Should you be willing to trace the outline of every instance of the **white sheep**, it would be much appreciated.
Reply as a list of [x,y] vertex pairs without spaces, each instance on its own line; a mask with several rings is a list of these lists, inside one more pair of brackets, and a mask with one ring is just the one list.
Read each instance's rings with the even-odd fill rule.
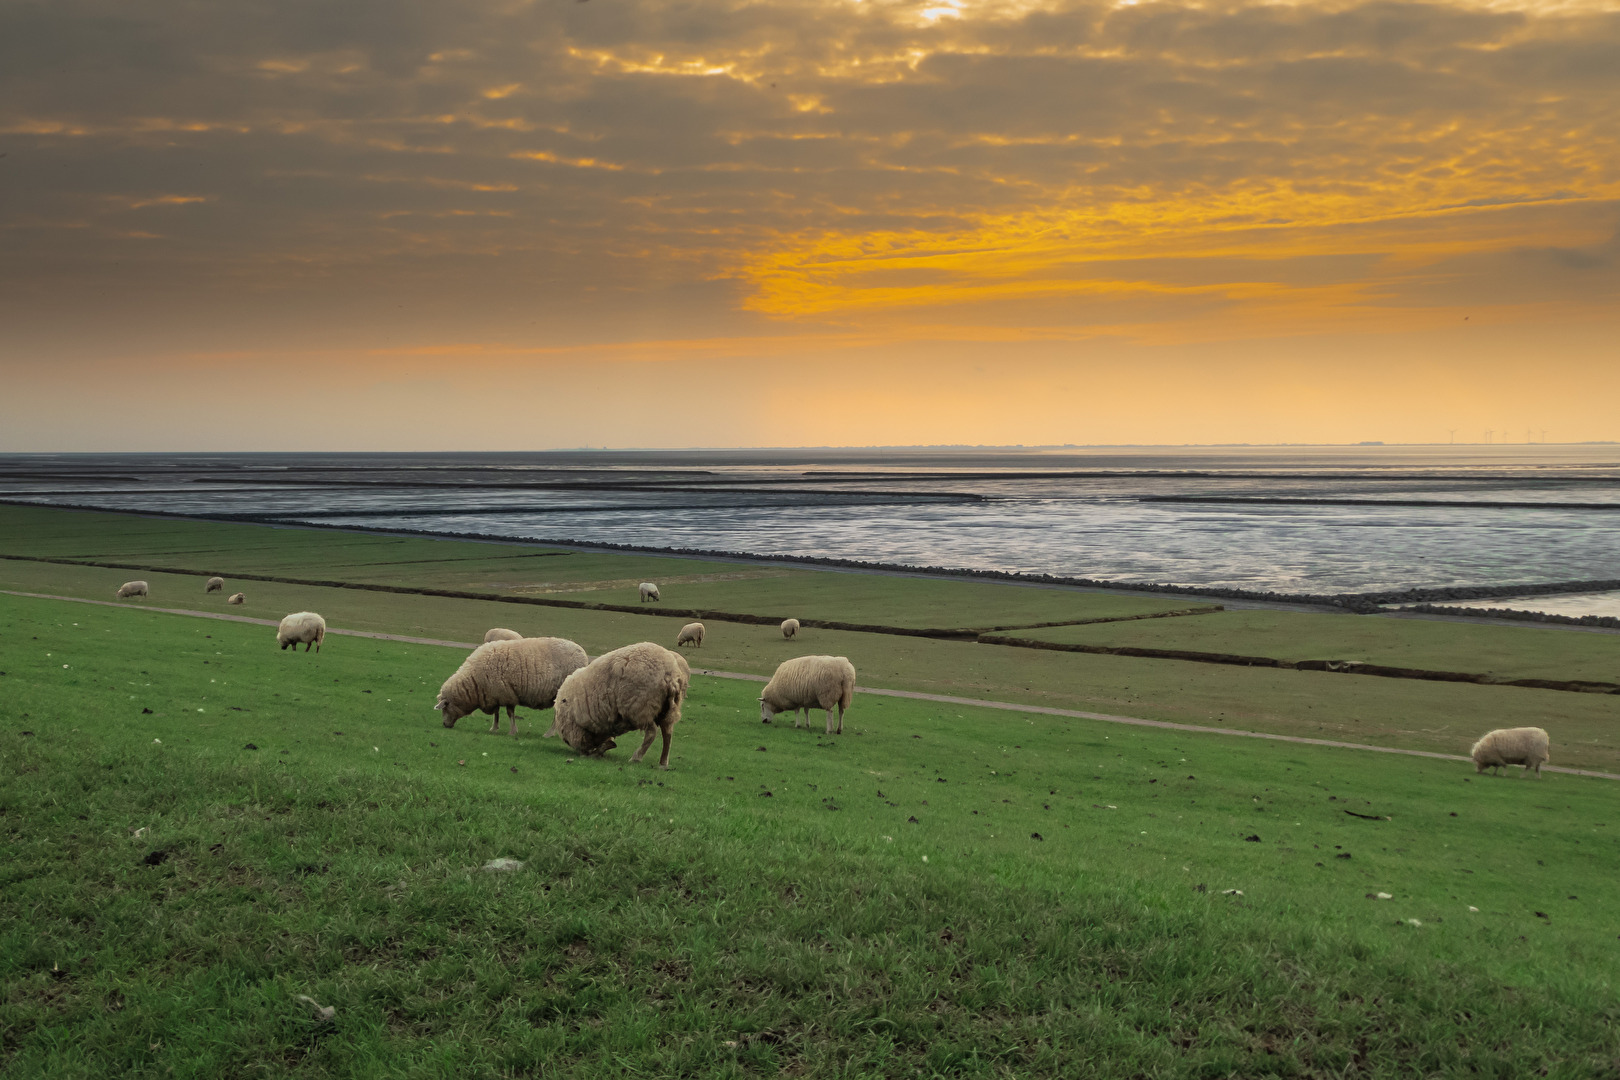
[[149,587],[147,582],[143,580],[137,580],[124,583],[115,593],[115,598],[147,597],[149,593]]
[[[762,722],[770,723],[775,715],[782,712],[801,712],[807,727],[809,708],[820,708],[826,712],[826,734],[834,734],[833,709],[838,709],[837,732],[841,734],[844,711],[851,705],[856,676],[855,669],[847,658],[819,655],[796,657],[779,665],[760,697]],[[795,715],[795,728],[800,721]]]
[[1488,768],[1498,769],[1513,764],[1523,765],[1527,774],[1533,769],[1539,778],[1541,765],[1550,761],[1548,732],[1535,726],[1509,729],[1500,729],[1489,732],[1473,745],[1471,755],[1476,767],[1476,773],[1482,773]]
[[245,593],[238,592],[231,595],[226,602],[231,605],[241,605],[245,603]]
[[522,638],[521,634],[506,628],[492,628],[486,632],[483,641],[486,643],[503,640],[517,640]]
[[795,637],[800,625],[797,619],[790,618],[781,622],[781,631],[785,639],[791,640]]
[[453,727],[457,720],[478,710],[493,715],[491,734],[499,731],[499,708],[506,707],[510,734],[516,736],[515,708],[520,705],[534,709],[550,708],[556,701],[558,690],[568,675],[587,664],[588,656],[578,644],[562,638],[516,638],[492,641],[479,646],[442,685],[434,709],[441,711],[444,727]]
[[577,753],[598,757],[617,745],[614,736],[638,730],[644,732],[644,741],[630,760],[639,763],[658,734],[662,734],[663,746],[658,768],[668,769],[672,730],[681,718],[681,707],[690,682],[690,668],[683,656],[648,641],[613,650],[570,675],[557,694],[555,718],[548,736],[556,734]]
[[680,630],[677,639],[677,647],[690,643],[698,647],[702,647],[706,634],[706,630],[702,622],[695,622],[684,625]]
[[326,623],[322,616],[316,613],[306,611],[290,614],[282,619],[278,627],[277,638],[278,644],[282,650],[292,647],[296,652],[296,645],[302,643],[306,645],[306,653],[313,647],[318,652],[326,634]]
[[205,587],[205,595],[217,591],[222,591],[225,583],[223,577],[215,576],[207,579]]
[[648,582],[643,582],[639,584],[640,602],[655,601],[660,601],[660,596],[658,586],[654,583]]

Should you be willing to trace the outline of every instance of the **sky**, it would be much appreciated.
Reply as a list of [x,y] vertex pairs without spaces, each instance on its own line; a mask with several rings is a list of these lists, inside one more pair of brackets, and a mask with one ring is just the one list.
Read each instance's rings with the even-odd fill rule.
[[0,0],[0,450],[391,450],[958,444],[1578,441],[1620,436],[1620,0],[1392,3],[976,0],[141,0]]

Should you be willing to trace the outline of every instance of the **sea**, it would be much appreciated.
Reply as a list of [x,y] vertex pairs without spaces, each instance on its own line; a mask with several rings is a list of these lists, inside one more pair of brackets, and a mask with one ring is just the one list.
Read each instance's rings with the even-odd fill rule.
[[[1421,587],[1538,586],[1544,583],[1620,579],[1620,444],[981,448],[930,447],[727,450],[581,450],[522,453],[0,454],[0,500],[379,530],[478,535],[510,539],[830,558],[909,566],[1041,573],[1103,580],[1316,594],[1356,593]],[[1620,615],[1620,592],[1581,592],[1492,604],[1580,614]]]

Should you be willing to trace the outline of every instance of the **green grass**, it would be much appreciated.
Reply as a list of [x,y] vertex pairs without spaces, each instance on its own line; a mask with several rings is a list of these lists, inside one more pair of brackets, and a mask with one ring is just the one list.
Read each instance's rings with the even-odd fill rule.
[[[1553,735],[1554,764],[1620,772],[1620,696],[1565,693],[1507,687],[1441,683],[1028,650],[978,644],[838,631],[806,630],[789,643],[773,627],[714,623],[703,649],[690,653],[697,666],[767,675],[784,659],[813,651],[849,656],[864,686],[920,691],[1460,754],[1484,731],[1502,726],[1542,726]],[[164,606],[234,613],[273,620],[301,608],[320,611],[334,627],[476,643],[492,625],[571,638],[595,654],[638,639],[673,643],[684,618],[587,611],[258,582],[244,583],[249,602],[241,608],[226,607],[222,594],[205,595],[197,577],[147,573],[154,597],[128,606]],[[107,600],[130,572],[0,559],[0,588]],[[1509,626],[1480,628],[1529,649],[1603,636]],[[1451,624],[1326,615],[1311,626],[1338,625],[1449,630]],[[1146,625],[1201,623],[1219,615],[1101,624],[1124,634]],[[163,527],[180,526],[167,541],[177,547],[194,523],[159,522]],[[825,575],[825,579],[879,582],[877,575]],[[280,538],[326,534],[256,528]],[[101,541],[92,536],[79,541],[79,550],[92,552]],[[143,528],[150,522],[107,515]],[[121,542],[116,529],[107,544]]]
[[638,583],[658,581],[664,606],[917,628],[1016,625],[1071,619],[1112,618],[1188,608],[1187,598],[1124,595],[968,581],[829,571],[641,555],[568,552],[553,548],[380,536],[316,529],[274,529],[258,525],[135,518],[127,515],[0,505],[0,552],[54,558],[88,559],[228,574],[233,571],[278,576],[452,589],[618,604],[639,604]]
[[1316,659],[1351,660],[1390,666],[1484,673],[1502,677],[1620,682],[1620,636],[1513,625],[1495,626],[1473,623],[1364,616],[1340,617],[1282,611],[1236,610],[1185,618],[1144,620],[1126,623],[1047,628],[1016,632],[1016,636],[1058,642],[1222,652],[1297,661]]
[[[696,677],[668,773],[627,765],[628,751],[577,761],[527,713],[518,739],[487,735],[478,716],[446,731],[430,708],[435,690],[463,655],[453,649],[334,637],[320,654],[278,652],[266,627],[0,596],[0,848],[0,1062],[8,1076],[163,1075],[377,1076],[628,1075],[1072,1076],[1611,1075],[1620,1056],[1613,982],[1620,945],[1614,788],[1602,780],[1474,778],[1468,766],[858,696],[842,739],[758,722],[753,684]],[[313,1022],[292,999],[303,993],[338,1009],[332,1024]],[[527,860],[513,876],[477,871],[495,856]]]

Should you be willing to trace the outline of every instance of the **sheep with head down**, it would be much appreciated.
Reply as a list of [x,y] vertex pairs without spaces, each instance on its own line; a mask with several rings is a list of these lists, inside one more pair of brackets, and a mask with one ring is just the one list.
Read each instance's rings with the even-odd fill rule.
[[543,637],[495,640],[478,646],[441,687],[435,709],[441,711],[443,726],[452,728],[459,719],[478,710],[493,716],[491,734],[499,731],[499,709],[506,707],[510,734],[516,736],[515,708],[520,705],[534,709],[552,708],[560,687],[571,673],[587,664],[588,658],[582,647],[567,639]]
[[615,736],[638,730],[644,732],[644,741],[630,762],[639,763],[659,733],[664,741],[658,767],[668,770],[672,730],[681,718],[681,707],[690,682],[690,668],[682,655],[647,641],[610,651],[569,676],[557,694],[554,723],[546,735],[558,734],[569,747],[586,756],[600,756],[616,746]]
[[1550,740],[1547,731],[1536,726],[1510,729],[1500,729],[1489,732],[1475,743],[1470,753],[1479,774],[1490,768],[1498,770],[1509,765],[1523,765],[1527,775],[1532,769],[1539,778],[1542,765],[1550,761]]
[[522,635],[515,631],[504,628],[492,628],[486,632],[484,639],[484,643],[502,640],[517,640],[522,638]]
[[702,647],[706,634],[706,630],[702,622],[693,622],[683,626],[678,633],[677,642],[677,647],[688,644],[698,647]]
[[797,619],[791,618],[781,622],[781,631],[785,639],[791,640],[794,639],[799,628],[800,624]]
[[143,580],[137,580],[124,583],[115,593],[115,597],[120,599],[149,596],[149,587],[147,582]]
[[660,596],[658,587],[655,583],[649,582],[642,582],[639,586],[640,602],[660,601]]
[[214,576],[207,579],[205,587],[205,594],[209,594],[214,592],[223,590],[225,583],[224,579],[218,576]]
[[[850,661],[844,657],[813,655],[788,660],[779,665],[760,697],[762,723],[770,723],[775,715],[784,712],[801,713],[807,728],[809,708],[820,708],[826,712],[826,734],[834,734],[833,709],[838,709],[837,733],[841,734],[844,713],[852,702],[856,673]],[[799,725],[800,715],[795,715],[795,728]]]
[[317,613],[305,611],[291,614],[283,618],[278,626],[277,639],[279,647],[284,650],[290,647],[296,652],[296,645],[302,643],[306,645],[306,653],[312,648],[319,652],[326,632],[326,624],[324,618]]

